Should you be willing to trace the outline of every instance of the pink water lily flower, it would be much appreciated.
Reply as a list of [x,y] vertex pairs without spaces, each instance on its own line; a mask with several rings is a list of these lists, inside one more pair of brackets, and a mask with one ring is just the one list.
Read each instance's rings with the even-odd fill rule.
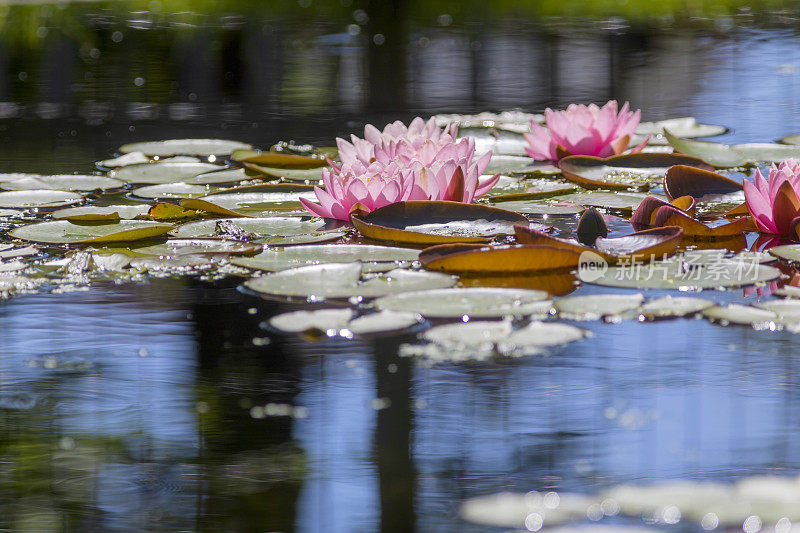
[[365,213],[391,203],[410,200],[446,200],[470,203],[478,196],[486,193],[499,181],[500,175],[496,174],[481,182],[480,177],[489,165],[492,154],[488,152],[475,161],[475,141],[471,138],[457,140],[457,129],[455,125],[439,128],[432,117],[427,122],[418,117],[407,126],[398,121],[387,125],[382,132],[370,124],[365,127],[365,139],[351,136],[351,142],[337,138],[341,165],[329,161],[331,168],[322,170],[324,188],[314,188],[319,204],[300,199],[309,212],[317,216],[348,220],[352,211]]
[[[557,161],[568,155],[584,155],[602,157],[607,157],[620,154],[628,148],[631,139],[640,121],[641,114],[640,110],[630,111],[627,101],[619,111],[617,102],[612,100],[608,102],[601,108],[592,103],[588,106],[572,104],[564,111],[555,111],[549,108],[545,112],[546,128],[531,120],[531,134],[524,134],[529,146],[525,148],[529,156],[537,160],[548,160]],[[634,153],[640,151],[649,140],[649,136],[642,144],[633,149]]]
[[777,166],[772,163],[766,180],[759,170],[756,170],[753,183],[745,179],[743,183],[746,204],[760,232],[773,234],[791,238],[795,240],[799,238],[796,228],[800,220],[800,164],[793,159],[789,159]]
[[368,165],[376,160],[376,149],[385,148],[391,143],[407,145],[406,151],[409,149],[414,152],[421,149],[427,143],[432,143],[435,147],[440,148],[455,141],[457,136],[457,125],[452,124],[440,129],[432,116],[427,122],[420,117],[415,117],[407,128],[401,121],[396,121],[387,125],[382,132],[369,123],[365,126],[363,139],[351,134],[351,142],[340,138],[336,139],[340,160],[343,165],[358,161]]
[[320,204],[316,204],[304,198],[300,198],[301,203],[311,213],[317,216],[349,221],[351,212],[355,209],[370,211],[395,202],[427,199],[427,195],[423,189],[417,185],[414,173],[409,169],[402,169],[395,163],[385,165],[374,163],[367,166],[358,161],[350,165],[323,169],[322,174],[324,189],[315,186],[314,190]]

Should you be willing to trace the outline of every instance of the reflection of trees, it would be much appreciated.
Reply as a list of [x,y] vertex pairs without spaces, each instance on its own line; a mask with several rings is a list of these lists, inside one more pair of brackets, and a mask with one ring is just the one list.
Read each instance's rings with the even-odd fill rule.
[[252,409],[271,404],[291,404],[298,391],[299,365],[297,360],[285,354],[279,338],[273,339],[267,346],[258,346],[259,338],[268,336],[258,328],[266,313],[249,314],[248,310],[255,302],[249,298],[244,304],[242,295],[235,290],[238,280],[230,280],[215,288],[200,286],[208,303],[198,302],[192,310],[197,327],[199,368],[197,377],[198,397],[204,407],[197,423],[201,450],[198,458],[202,473],[202,494],[198,494],[198,529],[206,531],[290,531],[294,527],[296,502],[305,472],[304,455],[292,439],[293,417],[253,415]]

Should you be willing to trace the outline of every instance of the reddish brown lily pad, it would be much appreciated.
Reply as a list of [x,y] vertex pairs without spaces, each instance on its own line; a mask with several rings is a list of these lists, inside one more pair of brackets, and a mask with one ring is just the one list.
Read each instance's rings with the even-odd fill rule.
[[449,247],[446,253],[430,250],[419,258],[426,269],[466,275],[535,273],[549,271],[574,269],[578,267],[580,253],[574,250],[543,245],[521,245],[485,246],[477,248],[467,244],[465,248]]
[[744,189],[741,184],[727,177],[709,170],[683,165],[677,165],[668,169],[664,177],[664,190],[670,200],[685,196],[690,196],[696,199],[711,195],[722,195],[740,192]]
[[685,213],[674,207],[670,206],[665,206],[659,208],[656,212],[654,220],[654,226],[677,226],[683,228],[684,232],[684,237],[699,240],[706,240],[727,239],[744,233],[746,227],[747,219],[743,217],[731,222],[717,226],[709,226],[689,216]]
[[369,239],[419,245],[428,245],[467,242],[487,242],[493,236],[513,233],[515,224],[528,224],[527,218],[517,213],[485,205],[445,201],[409,201],[390,204],[363,216],[351,216],[352,223],[363,236]]

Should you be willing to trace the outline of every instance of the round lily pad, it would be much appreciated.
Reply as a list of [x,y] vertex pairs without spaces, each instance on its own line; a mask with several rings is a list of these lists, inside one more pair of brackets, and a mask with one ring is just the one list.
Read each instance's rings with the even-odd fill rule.
[[694,297],[680,297],[667,296],[647,302],[638,309],[638,314],[648,319],[656,319],[672,317],[681,317],[698,313],[716,304],[713,301]]
[[249,163],[245,163],[245,167],[252,172],[262,174],[268,178],[283,179],[288,181],[305,183],[318,182],[322,179],[322,172],[320,168],[302,169],[292,169],[268,167]]
[[123,219],[130,220],[142,215],[147,215],[151,206],[146,204],[139,204],[137,205],[88,206],[75,207],[62,209],[53,212],[52,217],[57,220],[92,221],[115,220]]
[[171,232],[171,235],[178,237],[195,237],[214,236],[220,234],[220,229],[224,229],[225,224],[231,224],[248,234],[261,237],[282,236],[301,235],[319,231],[325,228],[325,222],[317,219],[312,220],[298,217],[268,217],[266,218],[236,218],[205,220],[191,222],[181,225]]
[[476,287],[435,290],[398,294],[377,299],[374,303],[375,307],[383,310],[417,312],[429,318],[460,318],[464,316],[477,317],[525,316],[532,315],[541,318],[548,316],[552,308],[552,302],[546,299],[548,294],[544,291],[503,288],[489,288]]
[[260,245],[256,244],[217,238],[173,238],[163,243],[140,246],[131,245],[124,249],[109,247],[100,250],[104,253],[123,253],[136,256],[155,256],[167,259],[179,256],[194,255],[244,255],[257,253],[261,249]]
[[781,143],[791,145],[800,145],[800,134],[793,134],[786,136],[781,139],[780,140]]
[[208,195],[210,191],[207,185],[192,185],[185,183],[179,182],[165,184],[151,185],[137,188],[132,191],[133,195],[140,198],[153,199],[193,198]]
[[126,184],[122,181],[104,176],[90,175],[52,175],[48,176],[29,177],[10,181],[0,182],[0,188],[11,191],[38,190],[81,191],[107,190],[121,188]]
[[607,317],[618,317],[629,311],[637,309],[644,300],[643,294],[597,294],[584,296],[572,296],[558,299],[553,303],[561,318],[573,320],[595,320]]
[[[569,194],[557,197],[559,201],[582,205],[588,207],[595,207],[621,211],[635,210],[639,205],[647,196],[641,193],[592,191],[590,192]],[[666,201],[666,199],[657,195],[650,195],[661,199]]]
[[722,325],[734,324],[749,325],[762,329],[766,328],[769,324],[777,321],[778,315],[771,311],[750,306],[738,304],[730,304],[726,306],[716,306],[706,309],[703,313],[705,317]]
[[513,224],[528,224],[527,219],[523,216],[510,211],[480,204],[466,204],[458,202],[430,201],[410,201],[393,203],[375,210],[363,217],[352,217],[352,221],[357,230],[365,237],[377,240],[403,243],[424,244],[441,244],[459,242],[486,242],[490,236],[514,233]]
[[664,153],[635,153],[615,156],[603,159],[595,157],[583,156],[568,156],[558,162],[564,177],[586,188],[615,189],[648,188],[654,180],[661,180],[669,168],[675,165],[681,165],[697,167],[709,170],[713,168],[697,158],[680,154]]
[[335,335],[341,332],[347,332],[355,334],[368,334],[403,330],[420,323],[421,317],[414,313],[379,312],[353,318],[354,312],[349,309],[324,309],[309,311],[298,311],[276,315],[269,320],[269,324],[272,328],[289,333],[300,333],[317,330]]
[[672,259],[644,264],[624,265],[610,267],[603,271],[592,271],[590,276],[585,275],[583,271],[579,271],[579,276],[583,282],[616,287],[643,289],[672,289],[685,290],[726,288],[747,286],[774,280],[780,277],[780,271],[773,267],[756,263],[732,260],[723,260],[708,264],[691,264],[678,257]]
[[119,151],[124,154],[134,152],[141,152],[148,156],[168,157],[178,155],[187,155],[205,157],[212,156],[226,156],[239,149],[252,149],[251,145],[237,141],[214,139],[173,139],[161,141],[129,143],[120,147]]
[[268,237],[262,240],[262,243],[271,247],[280,246],[291,246],[316,243],[323,243],[336,241],[344,237],[345,233],[340,230],[331,230],[306,234],[302,234],[287,236],[282,236]]
[[386,263],[389,270],[396,267],[398,262],[408,262],[415,261],[419,254],[418,250],[370,245],[328,244],[330,245],[301,245],[289,247],[265,250],[251,258],[236,258],[231,261],[238,266],[260,270],[277,271],[309,264],[359,262],[379,262]]
[[768,253],[777,258],[794,263],[800,263],[800,244],[789,244],[787,245],[781,245],[773,247],[768,250]]
[[16,191],[0,192],[0,208],[37,208],[60,207],[76,204],[84,201],[84,195],[75,192],[47,190],[25,190],[23,191]]
[[399,269],[384,274],[365,276],[362,281],[362,264],[357,263],[333,263],[303,266],[280,271],[251,279],[244,283],[244,287],[258,293],[270,296],[301,297],[314,301],[319,301],[329,298],[372,298],[400,292],[450,287],[455,284],[455,278],[443,274],[424,272],[417,272]]
[[570,325],[550,322],[534,322],[516,330],[510,321],[495,322],[473,321],[464,323],[449,324],[432,328],[422,334],[422,338],[450,351],[442,354],[442,359],[483,359],[492,355],[499,355],[507,357],[516,357],[541,353],[547,348],[566,344],[580,340],[587,336],[587,331]]
[[[665,144],[668,142],[663,135],[665,128],[677,137],[685,139],[718,136],[727,132],[727,128],[723,126],[698,123],[694,117],[681,117],[652,122],[640,122],[636,129],[636,134],[632,140],[631,144],[636,145],[643,141],[645,136],[651,136],[649,144]],[[641,141],[637,138],[642,137]]]
[[165,234],[173,227],[172,225],[150,221],[141,220],[121,220],[117,222],[105,223],[84,222],[78,223],[64,220],[42,222],[18,227],[8,233],[12,237],[30,241],[44,243],[63,244],[72,243],[76,244],[139,240]]
[[165,162],[163,163],[145,163],[126,166],[110,172],[109,176],[134,184],[164,184],[184,181],[199,175],[222,169],[222,167],[208,163],[180,162]]
[[504,201],[497,204],[497,206],[507,210],[516,212],[522,214],[543,217],[555,216],[558,217],[573,217],[578,215],[584,211],[584,206],[573,203],[557,202],[552,202],[544,200],[528,200],[524,201]]
[[95,164],[99,167],[110,169],[111,168],[116,168],[134,164],[145,163],[150,162],[150,158],[141,152],[131,152],[117,157],[99,161]]
[[250,188],[243,188],[234,191],[217,193],[180,202],[182,206],[191,209],[195,209],[225,216],[248,216],[257,217],[268,213],[294,211],[305,211],[300,203],[299,198],[315,199],[313,188],[299,185],[261,185]]
[[237,169],[233,168],[231,169],[219,170],[202,174],[186,179],[184,183],[191,185],[207,185],[230,184],[237,183],[251,178],[241,169]]

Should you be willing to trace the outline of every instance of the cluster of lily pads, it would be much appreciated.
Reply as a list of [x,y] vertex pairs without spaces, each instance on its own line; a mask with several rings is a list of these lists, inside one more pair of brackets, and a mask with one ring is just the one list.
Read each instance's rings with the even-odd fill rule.
[[[242,277],[242,290],[258,296],[334,307],[273,318],[267,327],[284,332],[350,336],[392,331],[421,331],[434,322],[458,320],[456,324],[438,324],[420,335],[421,344],[403,348],[408,355],[450,354],[450,358],[525,355],[586,337],[585,331],[555,319],[604,318],[648,320],[667,317],[703,315],[720,322],[800,330],[800,310],[793,300],[721,307],[707,299],[683,297],[645,299],[641,294],[562,297],[583,283],[637,289],[693,290],[744,287],[749,291],[795,297],[793,262],[800,261],[800,245],[783,244],[778,237],[762,236],[748,252],[746,234],[767,224],[751,219],[742,183],[757,166],[800,156],[800,148],[790,136],[783,144],[725,145],[692,139],[725,133],[724,127],[699,124],[691,117],[646,124],[625,107],[618,114],[616,105],[577,107],[567,111],[575,116],[559,125],[556,111],[543,116],[518,112],[442,117],[372,129],[330,148],[283,142],[263,151],[241,142],[212,139],[182,139],[122,145],[115,157],[96,163],[98,172],[82,175],[0,174],[0,213],[8,239],[0,247],[0,290],[5,297],[20,293],[88,287],[94,280],[131,281],[156,276]],[[603,264],[589,275],[581,269],[588,257]],[[769,197],[771,181],[754,185]],[[583,148],[607,157],[574,154]]]
[[[625,484],[614,486],[593,495],[550,492],[511,493],[506,492],[469,499],[461,505],[461,515],[465,520],[482,525],[537,531],[545,527],[550,531],[559,531],[559,527],[569,523],[573,532],[576,523],[590,523],[620,517],[639,518],[652,525],[694,524],[706,531],[735,528],[751,533],[769,529],[781,533],[787,533],[800,518],[800,478],[781,476],[750,476],[735,483],[707,482],[673,480],[650,484]],[[641,531],[629,526],[610,526],[604,526],[610,531]],[[642,531],[658,531],[661,529],[640,527]]]

